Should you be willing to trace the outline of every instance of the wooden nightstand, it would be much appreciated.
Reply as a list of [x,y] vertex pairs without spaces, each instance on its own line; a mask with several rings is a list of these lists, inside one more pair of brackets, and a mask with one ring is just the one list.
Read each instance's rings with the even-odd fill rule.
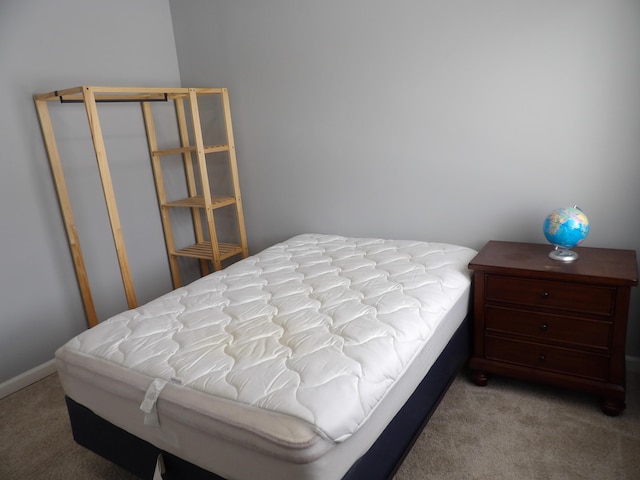
[[490,241],[468,265],[474,272],[474,350],[470,363],[473,381],[478,385],[487,385],[487,373],[492,373],[541,382],[595,394],[603,399],[602,408],[607,415],[618,415],[625,407],[625,348],[630,289],[638,284],[636,251],[578,247],[574,249],[580,257],[576,262],[566,263],[550,259],[547,254],[554,248],[549,245]]

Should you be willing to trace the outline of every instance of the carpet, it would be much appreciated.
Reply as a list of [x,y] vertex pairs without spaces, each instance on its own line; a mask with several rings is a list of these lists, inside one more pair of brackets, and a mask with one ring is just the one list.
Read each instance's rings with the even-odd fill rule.
[[[620,417],[609,417],[600,412],[597,399],[591,396],[499,377],[491,378],[487,387],[478,387],[469,381],[464,371],[456,379],[424,431],[398,471],[395,480],[554,480],[593,479],[640,480],[640,374],[628,374],[627,408]],[[0,401],[0,480],[68,480],[72,479],[103,480],[128,480],[137,478],[73,442],[62,390],[58,377],[54,374]]]

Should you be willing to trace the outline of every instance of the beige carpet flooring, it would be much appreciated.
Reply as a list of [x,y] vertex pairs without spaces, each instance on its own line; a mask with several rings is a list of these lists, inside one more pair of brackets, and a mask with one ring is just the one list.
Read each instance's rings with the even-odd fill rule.
[[[463,480],[467,479],[492,480],[556,480],[640,480],[640,374],[629,374],[627,408],[620,417],[608,417],[600,412],[596,399],[589,396],[502,378],[492,378],[487,387],[478,387],[469,382],[464,372],[455,381],[425,430],[396,475],[395,480]],[[77,445],[73,442],[63,399],[63,392],[55,374],[0,401],[0,480],[76,480],[131,480],[133,476]]]

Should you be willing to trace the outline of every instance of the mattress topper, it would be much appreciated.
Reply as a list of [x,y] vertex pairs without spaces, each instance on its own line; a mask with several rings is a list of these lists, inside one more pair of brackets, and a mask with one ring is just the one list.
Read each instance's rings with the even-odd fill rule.
[[442,318],[469,286],[470,274],[467,265],[477,252],[469,248],[441,243],[340,237],[331,235],[304,234],[292,238],[184,286],[139,307],[117,315],[78,335],[59,350],[100,359],[135,371],[151,379],[146,402],[153,406],[166,382],[214,396],[293,417],[309,423],[319,435],[338,443],[350,437],[364,422],[426,344]]

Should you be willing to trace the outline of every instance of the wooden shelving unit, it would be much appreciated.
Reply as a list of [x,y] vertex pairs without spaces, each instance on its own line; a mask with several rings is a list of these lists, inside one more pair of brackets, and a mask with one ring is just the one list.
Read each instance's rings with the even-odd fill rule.
[[[101,102],[140,102],[142,109],[174,289],[182,285],[178,257],[199,259],[202,275],[209,273],[211,264],[216,271],[222,268],[222,262],[235,256],[248,257],[248,252],[229,103],[228,91],[224,88],[151,88],[81,86],[68,89],[33,95],[37,110],[62,212],[74,264],[89,326],[93,326],[98,323],[67,188],[47,103],[53,101],[64,103],[84,103],[88,119],[124,289],[129,308],[135,308],[137,303],[120,223],[116,201],[99,120],[97,104]],[[200,115],[199,99],[214,95],[219,96],[226,136],[226,144],[205,145]],[[159,149],[152,104],[159,101],[166,102],[173,101],[181,146],[168,149]],[[187,198],[168,201],[161,161],[165,156],[170,161],[181,157],[186,180]],[[176,249],[170,213],[171,209],[187,209],[191,211],[195,240],[194,245]],[[232,195],[216,195],[211,190],[208,165],[214,156],[218,162],[221,152],[226,158],[232,184]],[[237,243],[219,242],[214,213],[217,209],[235,207],[238,239]]]

